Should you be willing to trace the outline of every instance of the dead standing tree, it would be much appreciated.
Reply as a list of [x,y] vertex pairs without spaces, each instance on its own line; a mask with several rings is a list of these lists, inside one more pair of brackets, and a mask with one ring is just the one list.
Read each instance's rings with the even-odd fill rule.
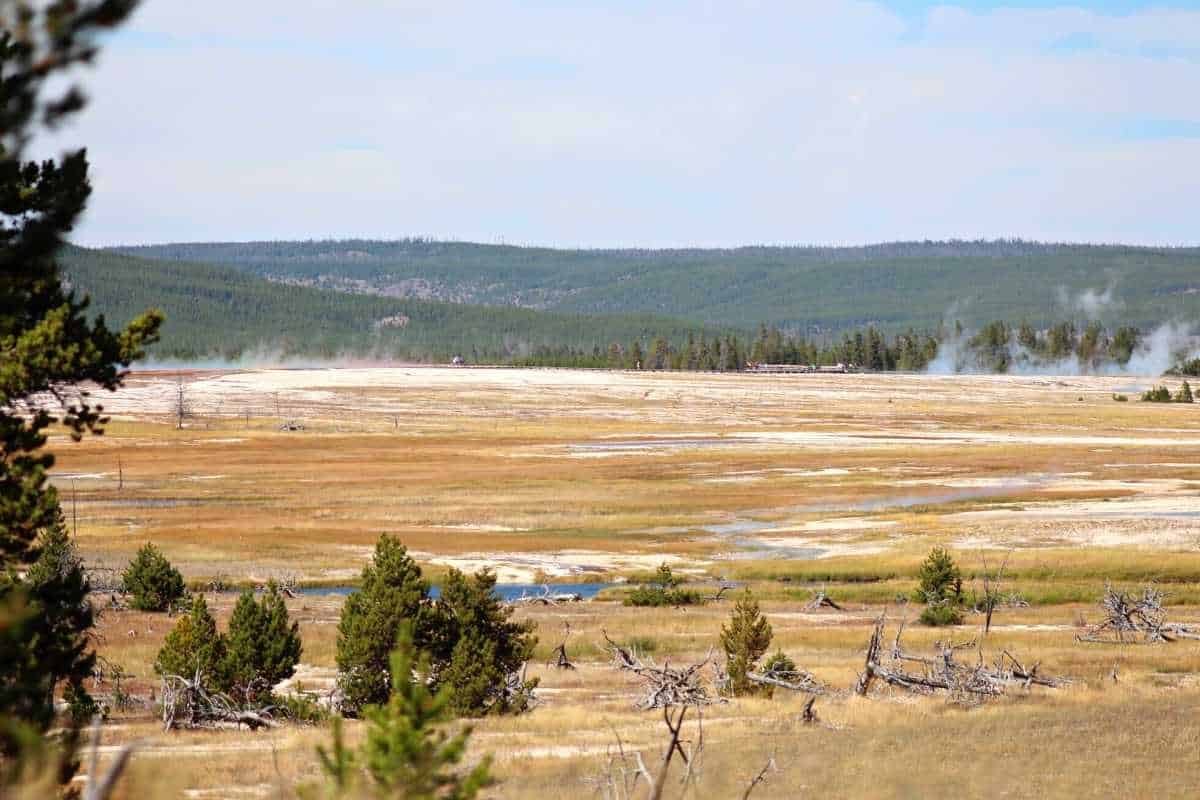
[[177,389],[172,411],[176,421],[176,429],[182,429],[186,420],[192,416],[192,405],[186,391],[186,385],[182,376],[177,379]]
[[[962,702],[975,703],[987,698],[1004,695],[1012,688],[1028,689],[1034,685],[1057,689],[1070,683],[1067,679],[1039,674],[1039,663],[1027,668],[1008,651],[1003,651],[991,666],[983,660],[982,648],[974,641],[962,643],[935,643],[935,653],[932,657],[916,656],[903,651],[901,641],[905,625],[901,622],[889,652],[885,653],[883,643],[887,615],[881,614],[874,627],[868,646],[864,668],[855,687],[856,694],[866,696],[874,679],[878,679],[890,685],[923,694],[945,691]],[[975,649],[978,654],[974,665],[958,661],[955,653]]]
[[571,633],[570,623],[564,620],[563,625],[563,634],[562,639],[558,646],[552,651],[551,660],[547,664],[553,663],[557,669],[574,670],[575,666],[569,659],[567,655],[566,648],[567,641]]
[[1100,604],[1106,614],[1104,621],[1075,636],[1077,641],[1095,643],[1138,643],[1172,642],[1178,639],[1189,639],[1200,640],[1200,630],[1181,624],[1167,622],[1163,602],[1168,595],[1154,587],[1145,587],[1140,597],[1131,593],[1115,590],[1110,584],[1106,584],[1105,595]]

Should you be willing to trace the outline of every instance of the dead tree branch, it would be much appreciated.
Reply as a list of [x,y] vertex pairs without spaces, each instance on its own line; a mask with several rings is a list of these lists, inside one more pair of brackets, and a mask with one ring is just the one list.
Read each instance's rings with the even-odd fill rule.
[[570,623],[564,620],[563,625],[563,634],[562,639],[559,644],[552,652],[551,659],[547,664],[553,663],[555,667],[559,669],[574,670],[575,666],[568,658],[566,650],[566,645],[571,633]]
[[614,668],[633,673],[645,683],[646,695],[636,703],[636,707],[645,710],[675,706],[706,705],[714,702],[710,692],[701,682],[701,670],[713,659],[711,649],[702,661],[679,668],[673,668],[665,663],[661,667],[651,662],[644,661],[631,650],[616,643],[602,631]]
[[752,780],[746,789],[742,796],[742,800],[748,800],[752,792],[759,784],[766,783],[766,777],[768,772],[777,771],[774,756],[771,756],[762,769]]
[[855,691],[865,696],[873,679],[910,691],[927,694],[944,691],[965,702],[977,702],[983,699],[1003,695],[1015,687],[1027,689],[1033,685],[1058,688],[1068,684],[1067,679],[1039,674],[1037,663],[1028,669],[1008,651],[1004,651],[992,666],[984,661],[981,649],[976,664],[965,664],[956,660],[956,652],[979,647],[976,642],[954,643],[936,643],[934,655],[927,657],[904,653],[901,642],[903,623],[899,626],[890,654],[883,656],[881,647],[886,617],[880,615],[869,642],[864,672],[860,677]]
[[804,607],[804,611],[816,611],[827,607],[839,611],[845,610],[829,597],[826,593],[824,584],[812,600]]
[[1128,592],[1119,591],[1106,583],[1105,595],[1100,604],[1107,617],[1101,622],[1076,635],[1076,641],[1098,643],[1145,643],[1172,642],[1178,639],[1191,639],[1200,640],[1200,629],[1177,623],[1168,623],[1163,603],[1167,595],[1155,587],[1145,587],[1140,597]]
[[162,715],[164,730],[170,730],[178,724],[190,728],[216,728],[231,725],[238,727],[244,724],[251,730],[277,727],[278,723],[272,718],[273,706],[254,709],[241,708],[228,696],[219,692],[210,692],[203,686],[203,674],[198,670],[192,680],[175,675],[163,676],[161,688]]

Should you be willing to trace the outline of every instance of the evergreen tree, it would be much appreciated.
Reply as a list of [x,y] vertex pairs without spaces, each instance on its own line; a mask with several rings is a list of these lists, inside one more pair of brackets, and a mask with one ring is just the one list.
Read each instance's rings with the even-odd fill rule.
[[[59,422],[76,438],[103,432],[104,417],[85,385],[112,391],[122,384],[123,372],[156,337],[162,317],[156,313],[142,315],[122,331],[109,330],[103,317],[88,315],[88,301],[64,287],[56,255],[84,208],[90,191],[87,159],[82,149],[55,159],[29,160],[29,146],[45,128],[60,126],[85,105],[81,91],[69,82],[73,71],[93,58],[97,33],[120,24],[134,7],[133,0],[84,0],[46,4],[13,0],[0,5],[0,353],[0,577],[0,618],[6,621],[0,640],[0,757],[18,754],[22,737],[47,731],[53,720],[53,679],[74,686],[74,674],[89,658],[81,641],[92,621],[70,556],[52,532],[43,543],[56,549],[57,567],[45,561],[40,601],[20,573],[38,561],[38,537],[59,525],[59,498],[45,478],[55,459],[45,449],[47,428]],[[72,725],[67,732],[59,778],[67,781],[75,769],[71,756],[78,727]],[[28,401],[38,395],[58,398],[59,406]],[[47,654],[57,663],[42,663]]]
[[448,652],[445,631],[429,598],[429,584],[422,577],[420,568],[397,539],[385,534],[378,540],[372,562],[363,568],[361,589],[348,596],[342,610],[338,631],[336,661],[339,672],[339,686],[344,696],[344,710],[352,715],[366,705],[386,703],[391,690],[389,660],[402,624],[407,622],[413,625],[414,645],[423,651]]
[[607,359],[607,366],[611,369],[620,369],[623,364],[623,354],[620,345],[614,342],[609,345]]
[[645,365],[645,359],[640,340],[635,339],[632,344],[629,351],[629,368],[637,370],[643,369]]
[[269,695],[273,686],[293,675],[302,651],[298,623],[290,622],[284,599],[276,583],[271,581],[266,592],[258,603],[249,589],[241,594],[234,609],[226,638],[226,654],[222,674],[227,682],[228,691],[234,699],[244,703],[254,703]]
[[1193,393],[1188,381],[1184,380],[1181,387],[1174,397],[1174,402],[1181,403],[1193,403],[1194,401]]
[[727,660],[727,672],[730,680],[729,689],[733,695],[743,695],[757,691],[756,686],[747,677],[770,646],[772,631],[770,624],[761,613],[759,605],[748,588],[736,603],[729,624],[722,626],[720,638]]
[[1027,351],[1032,354],[1036,354],[1040,349],[1040,344],[1036,330],[1033,327],[1028,321],[1022,321],[1018,328],[1017,339],[1018,344]]
[[186,588],[181,574],[152,543],[145,543],[122,575],[123,590],[132,596],[131,607],[146,611],[166,611],[186,595]]
[[533,621],[512,622],[513,609],[503,604],[495,591],[496,578],[492,572],[484,570],[469,578],[452,568],[444,585],[439,605],[444,613],[450,638],[453,643],[446,666],[437,675],[438,683],[448,688],[451,694],[451,706],[458,715],[471,716],[524,711],[527,707],[538,680],[525,681],[512,693],[504,691],[510,677],[516,675],[531,656],[536,643]]
[[918,573],[919,585],[917,596],[921,602],[930,603],[946,602],[959,603],[962,598],[962,577],[960,569],[949,552],[942,548],[934,547],[921,565]]
[[203,595],[196,595],[193,599],[189,613],[179,619],[174,627],[167,635],[154,663],[154,672],[161,676],[176,675],[191,681],[199,671],[202,677],[202,685],[211,690],[223,690],[229,686],[228,677],[224,670],[226,659],[226,638],[218,633],[216,623],[208,609]]
[[50,725],[53,720],[53,702],[56,688],[64,684],[64,694],[78,723],[88,720],[97,707],[83,687],[83,681],[90,676],[95,659],[86,633],[94,623],[94,611],[87,597],[89,586],[82,562],[59,513],[55,522],[38,540],[40,554],[28,571],[21,586],[28,615],[24,633],[25,659],[5,674],[0,686],[0,707],[40,727]]
[[670,365],[671,349],[669,344],[666,339],[660,336],[654,340],[653,345],[650,368],[656,370],[663,370],[668,369]]
[[1140,331],[1136,328],[1125,326],[1117,328],[1109,343],[1109,357],[1120,366],[1127,365],[1140,341]]
[[365,708],[366,738],[358,751],[352,752],[345,747],[340,720],[335,719],[333,749],[317,748],[322,767],[331,782],[334,797],[363,796],[412,800],[469,800],[491,783],[489,757],[464,775],[454,770],[464,758],[472,728],[464,727],[451,737],[445,728],[451,717],[452,698],[448,688],[432,694],[428,686],[430,665],[427,653],[417,659],[411,629],[406,623],[397,634],[397,647],[391,658],[391,684],[395,689],[385,703]]

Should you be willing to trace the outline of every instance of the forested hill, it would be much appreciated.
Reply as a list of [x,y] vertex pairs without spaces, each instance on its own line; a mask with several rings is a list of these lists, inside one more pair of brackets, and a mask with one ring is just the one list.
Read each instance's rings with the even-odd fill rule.
[[563,250],[408,239],[397,241],[333,241],[182,244],[116,249],[128,254],[226,265],[274,280],[365,293],[598,314],[650,313],[746,328],[765,322],[788,328],[838,330],[873,322],[887,329],[932,329],[949,313],[967,324],[980,325],[994,319],[1025,320],[1039,326],[1070,317],[1151,328],[1167,318],[1200,319],[1200,249],[1037,244],[1023,241],[899,243],[850,248],[758,247],[718,250]]
[[162,309],[167,316],[161,342],[150,351],[157,358],[192,360],[215,358],[232,360],[245,356],[326,358],[350,355],[421,360],[445,360],[458,353],[474,361],[504,361],[546,351],[604,352],[610,344],[664,336],[676,341],[699,329],[689,323],[647,315],[590,316],[573,313],[543,313],[527,309],[477,306],[347,293],[270,282],[244,271],[209,264],[136,258],[118,253],[67,247],[60,256],[68,284],[91,295],[92,311],[121,324],[150,307]]

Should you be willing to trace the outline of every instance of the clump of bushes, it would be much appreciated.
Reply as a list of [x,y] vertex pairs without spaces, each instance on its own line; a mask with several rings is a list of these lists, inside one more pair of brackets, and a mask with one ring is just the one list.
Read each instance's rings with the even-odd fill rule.
[[1177,375],[1184,375],[1194,377],[1200,377],[1200,358],[1192,358],[1177,365],[1170,370],[1168,374]]
[[649,607],[699,605],[705,603],[705,597],[699,591],[681,588],[682,579],[675,576],[667,564],[663,563],[659,567],[652,581],[640,585],[627,595],[623,603],[628,606]]
[[1128,398],[1126,395],[1114,393],[1112,396],[1112,399],[1117,402],[1128,402]]
[[949,552],[943,548],[934,547],[921,565],[918,573],[919,583],[915,596],[918,601],[927,604],[919,618],[920,623],[933,626],[957,625],[963,622],[961,610],[963,595],[961,570]]
[[1157,386],[1143,393],[1141,397],[1142,402],[1165,403],[1185,403],[1189,404],[1194,402],[1194,395],[1189,383],[1185,380],[1178,391],[1173,395],[1165,384]]
[[304,786],[301,797],[364,797],[451,798],[471,800],[494,781],[490,773],[491,757],[487,756],[469,769],[462,764],[473,729],[454,725],[454,688],[443,683],[435,692],[431,687],[439,683],[430,653],[416,650],[412,620],[403,621],[389,647],[396,647],[389,657],[388,686],[392,688],[385,703],[367,706],[363,710],[365,736],[355,750],[346,746],[340,717],[333,720],[333,739],[331,748],[317,747],[326,786]]
[[181,574],[152,543],[146,543],[138,552],[122,576],[123,591],[131,595],[131,606],[138,610],[158,612],[167,611],[186,597],[186,587]]
[[205,688],[226,693],[236,702],[245,705],[261,705],[272,700],[271,690],[279,682],[292,676],[300,659],[302,646],[297,623],[290,621],[282,595],[275,583],[271,582],[262,598],[257,602],[249,589],[239,597],[226,634],[220,633],[202,595],[197,595],[193,600],[188,614],[180,619],[166,638],[154,664],[155,672],[160,675],[176,675],[189,679],[200,673]]
[[524,711],[530,704],[537,679],[512,681],[537,645],[532,621],[512,622],[513,609],[505,606],[495,592],[496,575],[485,569],[470,577],[451,569],[440,598],[434,600],[419,567],[396,538],[385,535],[379,539],[372,562],[363,569],[361,589],[347,597],[339,623],[336,655],[343,712],[357,717],[366,707],[386,705],[395,690],[391,659],[402,629],[407,629],[415,651],[428,659],[427,681],[431,692],[446,692],[448,707],[461,717]]
[[961,607],[946,601],[928,604],[922,611],[918,618],[919,623],[932,627],[951,626],[961,625],[964,621]]

